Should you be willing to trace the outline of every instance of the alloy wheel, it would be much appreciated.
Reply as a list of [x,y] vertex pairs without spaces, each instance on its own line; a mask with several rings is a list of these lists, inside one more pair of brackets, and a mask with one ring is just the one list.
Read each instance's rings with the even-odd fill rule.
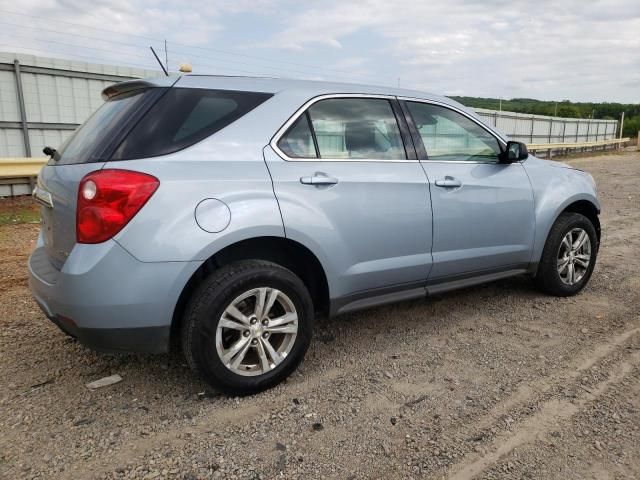
[[219,321],[215,338],[216,350],[223,364],[234,373],[245,376],[255,376],[264,374],[276,368],[291,353],[298,331],[298,315],[294,304],[286,294],[274,288],[260,287],[245,292],[232,301],[224,311]]
[[591,259],[591,242],[589,236],[585,230],[581,228],[573,228],[564,237],[560,245],[557,257],[557,270],[562,282],[568,285],[573,285],[581,281],[589,267]]

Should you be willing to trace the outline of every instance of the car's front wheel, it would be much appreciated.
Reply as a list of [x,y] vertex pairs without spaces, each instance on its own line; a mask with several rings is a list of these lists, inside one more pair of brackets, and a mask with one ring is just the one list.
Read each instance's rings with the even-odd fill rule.
[[292,373],[304,357],[312,336],[313,320],[312,300],[303,282],[292,272],[274,263],[256,260],[250,260],[233,263],[218,270],[207,278],[191,299],[185,313],[182,335],[183,350],[190,366],[214,387],[232,395],[244,395],[258,392],[276,385]]
[[571,296],[582,290],[589,280],[594,268],[598,251],[598,240],[596,230],[588,218],[578,213],[567,212],[560,215],[552,227],[547,239],[535,279],[536,286],[545,292],[557,296]]

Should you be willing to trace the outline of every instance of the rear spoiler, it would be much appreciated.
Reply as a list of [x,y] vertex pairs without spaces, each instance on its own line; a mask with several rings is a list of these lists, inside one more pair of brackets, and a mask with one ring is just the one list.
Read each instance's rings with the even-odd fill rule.
[[118,83],[106,87],[102,92],[102,99],[106,101],[118,95],[135,90],[158,87],[171,87],[182,77],[178,75],[174,75],[166,77],[161,77],[146,79],[131,80]]

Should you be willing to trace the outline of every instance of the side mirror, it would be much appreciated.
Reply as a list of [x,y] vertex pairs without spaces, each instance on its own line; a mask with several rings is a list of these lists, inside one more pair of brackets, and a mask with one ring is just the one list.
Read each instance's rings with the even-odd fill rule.
[[524,160],[528,158],[528,150],[526,144],[521,142],[513,141],[508,141],[505,151],[500,154],[500,163],[512,163],[517,161]]

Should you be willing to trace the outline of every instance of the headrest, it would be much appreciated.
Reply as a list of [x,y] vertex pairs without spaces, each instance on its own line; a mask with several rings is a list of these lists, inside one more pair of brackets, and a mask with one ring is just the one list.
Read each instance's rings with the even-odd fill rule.
[[350,122],[346,123],[344,132],[345,146],[348,151],[359,150],[374,150],[376,145],[375,140],[375,123],[372,121],[359,121],[355,122]]

